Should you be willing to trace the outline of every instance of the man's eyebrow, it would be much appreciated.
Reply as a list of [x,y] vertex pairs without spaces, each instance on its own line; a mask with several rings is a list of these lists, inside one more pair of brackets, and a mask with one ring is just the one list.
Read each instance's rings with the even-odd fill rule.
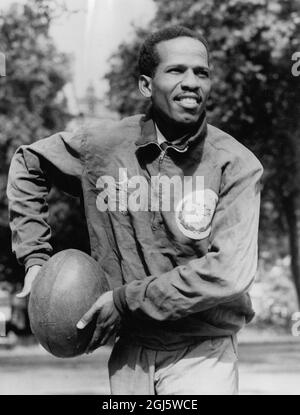
[[[189,68],[189,66],[188,65],[173,63],[175,64],[170,64],[166,66],[165,70],[173,69],[173,68],[177,69],[181,69],[183,70]],[[197,65],[197,66],[191,68],[195,71],[201,71],[206,70],[204,71],[209,71],[210,69],[209,65],[200,65],[202,66]]]

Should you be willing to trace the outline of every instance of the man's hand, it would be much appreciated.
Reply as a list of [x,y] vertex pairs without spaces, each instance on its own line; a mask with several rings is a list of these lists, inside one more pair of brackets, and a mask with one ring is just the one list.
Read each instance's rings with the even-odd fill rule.
[[83,329],[87,324],[91,322],[96,313],[97,317],[96,327],[92,339],[89,344],[87,348],[86,353],[90,353],[98,347],[103,345],[107,343],[108,339],[112,336],[118,327],[118,324],[120,320],[120,316],[114,304],[113,299],[113,291],[108,291],[99,297],[99,298],[77,324],[77,329]]
[[38,273],[41,268],[41,266],[39,265],[32,265],[28,270],[25,277],[24,284],[22,291],[15,296],[18,298],[23,298],[27,297],[30,293],[32,284]]

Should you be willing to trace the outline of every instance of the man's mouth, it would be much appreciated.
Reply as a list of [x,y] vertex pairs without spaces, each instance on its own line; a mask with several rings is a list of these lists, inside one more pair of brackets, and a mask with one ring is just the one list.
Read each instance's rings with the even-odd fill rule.
[[180,95],[176,97],[175,100],[180,106],[186,109],[196,109],[199,105],[201,101],[201,99],[199,96],[193,95]]

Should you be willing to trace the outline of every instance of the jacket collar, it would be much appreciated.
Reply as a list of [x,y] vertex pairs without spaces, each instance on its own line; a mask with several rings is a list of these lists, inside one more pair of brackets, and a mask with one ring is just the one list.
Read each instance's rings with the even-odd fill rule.
[[[154,122],[152,118],[151,109],[142,117],[140,122],[141,126],[141,135],[135,143],[138,149],[143,148],[147,148],[148,146],[152,146],[159,147],[157,140],[156,131]],[[196,133],[192,136],[175,145],[171,143],[168,143],[168,147],[173,149],[179,153],[185,153],[191,148],[203,141],[207,133],[207,128],[206,113],[203,113],[200,125]]]

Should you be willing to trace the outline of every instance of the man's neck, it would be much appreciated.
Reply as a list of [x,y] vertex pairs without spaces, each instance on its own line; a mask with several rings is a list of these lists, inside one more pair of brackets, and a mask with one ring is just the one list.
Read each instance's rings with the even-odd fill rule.
[[193,126],[188,126],[180,124],[174,124],[174,122],[169,122],[164,119],[157,114],[153,113],[153,117],[155,124],[156,122],[157,127],[165,139],[169,142],[174,142],[174,141],[178,142],[185,141],[189,138],[196,134],[204,118],[201,116],[198,123]]

